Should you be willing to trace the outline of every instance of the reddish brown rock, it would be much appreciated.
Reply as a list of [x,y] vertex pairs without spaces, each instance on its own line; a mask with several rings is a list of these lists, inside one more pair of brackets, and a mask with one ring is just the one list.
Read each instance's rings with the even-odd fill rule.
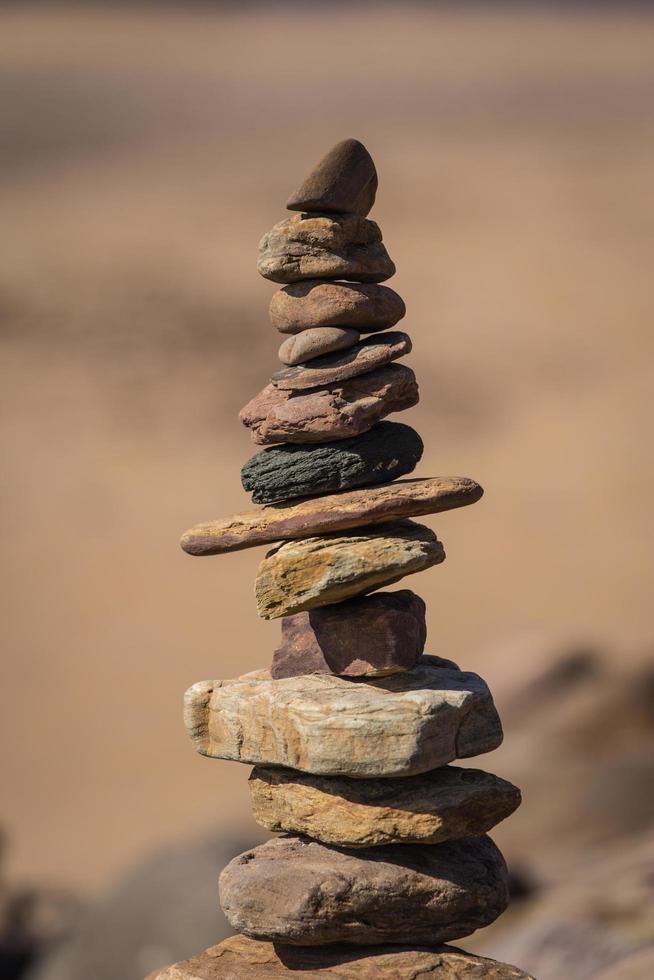
[[378,181],[375,165],[365,146],[356,139],[347,139],[336,144],[313,169],[297,191],[289,199],[286,205],[287,209],[295,211],[367,215],[374,204]]
[[295,334],[310,328],[340,326],[356,328],[360,333],[370,333],[386,329],[396,324],[405,315],[406,309],[402,298],[390,287],[369,283],[324,282],[318,279],[289,284],[276,292],[271,299],[269,311],[272,324],[280,333]]
[[281,980],[294,977],[298,980],[401,980],[535,980],[521,970],[503,963],[464,952],[452,946],[428,947],[347,947],[336,945],[324,947],[293,947],[254,940],[242,935],[235,935],[192,958],[154,972],[147,980]]
[[381,282],[394,275],[395,267],[382,243],[381,231],[375,222],[353,215],[316,216],[297,214],[278,223],[262,239],[259,246],[258,270],[263,277],[279,283],[289,283],[309,279],[341,279],[365,282]]
[[350,529],[358,526],[375,525],[405,517],[421,516],[466,506],[479,500],[483,493],[481,486],[471,479],[455,477],[400,480],[387,484],[302,500],[298,503],[269,505],[224,519],[199,524],[185,532],[180,541],[183,550],[192,555],[201,556],[224,553],[276,542]]
[[286,365],[293,366],[309,361],[326,354],[352,347],[359,342],[360,335],[357,330],[341,327],[322,327],[320,328],[310,328],[287,338],[281,345],[278,352],[279,359]]
[[327,385],[353,378],[375,370],[411,352],[412,346],[409,336],[401,332],[388,332],[378,336],[367,337],[349,349],[320,357],[301,365],[281,369],[273,374],[271,380],[276,388],[291,390],[305,390]]
[[380,592],[373,595],[299,613],[282,619],[282,642],[274,654],[271,670],[272,678],[291,677],[299,674],[324,672],[353,677],[380,677],[412,669],[423,652],[426,638],[425,605],[422,599],[408,589],[390,593]]
[[305,392],[282,389],[270,384],[252,399],[239,413],[239,420],[250,429],[253,442],[259,445],[321,443],[353,437],[365,432],[381,419],[392,413],[407,409],[417,404],[419,397],[418,388],[413,371],[405,366],[391,364],[366,374]]

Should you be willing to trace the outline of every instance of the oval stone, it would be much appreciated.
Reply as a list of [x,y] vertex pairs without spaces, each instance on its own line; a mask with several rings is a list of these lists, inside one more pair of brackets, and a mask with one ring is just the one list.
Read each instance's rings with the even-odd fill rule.
[[360,336],[359,332],[353,329],[340,327],[326,327],[322,328],[310,328],[296,335],[287,338],[281,345],[278,352],[279,359],[286,365],[294,366],[332,352],[346,349],[358,343]]
[[406,308],[403,300],[395,291],[386,286],[369,283],[326,282],[321,280],[308,280],[287,285],[273,294],[269,309],[272,324],[281,333],[296,334],[309,328],[340,326],[356,328],[360,333],[370,333],[387,329],[404,317]]

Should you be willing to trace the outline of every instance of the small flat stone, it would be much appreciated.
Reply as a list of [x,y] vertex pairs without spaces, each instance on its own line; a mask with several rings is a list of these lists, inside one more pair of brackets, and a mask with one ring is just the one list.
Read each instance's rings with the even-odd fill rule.
[[306,673],[331,673],[346,677],[381,677],[408,670],[414,667],[423,652],[426,638],[425,605],[422,599],[408,589],[390,593],[379,592],[372,595],[299,613],[282,620],[282,637],[280,646],[274,654],[270,673],[274,679]]
[[452,946],[424,947],[389,946],[357,947],[336,945],[308,947],[291,947],[251,939],[242,935],[235,935],[189,959],[152,973],[147,980],[280,980],[294,977],[298,980],[321,980],[326,977],[335,980],[535,980],[524,972],[510,965],[464,952]]
[[288,769],[255,767],[249,780],[252,813],[256,821],[271,832],[289,832],[308,836],[325,844],[356,848],[392,844],[436,843],[484,834],[516,810],[521,800],[521,793],[512,783],[478,769],[445,766],[423,774],[404,778],[366,780],[315,776]]
[[271,299],[269,311],[272,324],[280,333],[295,334],[311,328],[338,326],[355,328],[361,333],[370,333],[386,329],[396,324],[406,313],[405,303],[396,292],[387,286],[370,283],[327,282],[319,280],[309,280],[290,284],[277,291]]
[[264,449],[248,460],[241,471],[243,489],[251,492],[254,503],[277,503],[294,498],[321,495],[343,490],[389,482],[412,471],[420,460],[424,447],[419,435],[410,427],[401,423],[382,421],[363,434],[355,437],[315,446],[286,445]]
[[221,554],[275,542],[346,530],[359,526],[377,525],[398,519],[441,512],[472,504],[481,498],[483,491],[479,484],[468,478],[446,477],[407,480],[315,498],[310,498],[291,505],[271,505],[223,519],[199,524],[185,532],[181,539],[181,548],[189,554],[197,556]]
[[373,160],[364,145],[355,139],[347,139],[336,144],[313,169],[297,191],[288,200],[286,206],[290,211],[357,214],[365,217],[373,207],[378,183],[378,178]]
[[502,727],[487,685],[477,675],[426,657],[411,671],[382,678],[354,681],[328,674],[313,674],[273,680],[267,670],[257,671],[232,680],[199,682],[188,689],[185,699],[185,726],[197,752],[206,756],[265,766],[280,766],[320,775],[368,779],[411,776],[443,766],[455,759],[472,757],[497,748],[502,742]]
[[413,371],[402,365],[389,364],[372,372],[305,392],[279,388],[271,383],[239,412],[239,420],[250,429],[252,440],[258,445],[295,444],[316,444],[354,437],[365,432],[387,415],[413,407],[419,400],[418,386]]
[[382,242],[381,231],[375,222],[354,215],[338,216],[297,214],[276,224],[261,240],[259,247],[258,271],[264,278],[281,283],[290,283],[307,279],[341,279],[365,282],[381,282],[394,275],[395,267]]
[[353,378],[384,366],[396,359],[410,353],[412,346],[409,336],[401,332],[388,332],[378,336],[367,337],[347,350],[325,355],[294,367],[287,367],[274,373],[271,379],[276,388],[292,390],[306,390]]
[[255,582],[255,592],[258,615],[265,619],[273,619],[345,600],[394,583],[405,577],[442,562],[445,557],[444,549],[431,529],[408,520],[388,524],[359,533],[336,534],[286,542],[269,551],[259,566]]
[[233,929],[253,938],[294,945],[310,945],[334,943],[370,944],[381,943],[438,943],[466,936],[494,921],[508,905],[507,871],[501,852],[488,837],[476,837],[441,844],[389,845],[381,849],[343,850],[296,837],[275,838],[233,859],[220,874],[220,904]]
[[343,350],[353,346],[359,342],[360,334],[357,330],[341,327],[322,327],[320,328],[310,328],[290,337],[283,341],[278,352],[279,360],[286,365],[294,366],[332,352]]

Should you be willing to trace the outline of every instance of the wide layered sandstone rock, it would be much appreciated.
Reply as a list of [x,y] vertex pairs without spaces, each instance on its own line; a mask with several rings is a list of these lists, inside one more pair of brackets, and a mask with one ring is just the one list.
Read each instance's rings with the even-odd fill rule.
[[381,231],[375,222],[355,215],[313,215],[301,213],[279,222],[261,239],[257,267],[262,277],[281,283],[289,283],[309,279],[341,279],[378,283],[394,275],[395,267],[382,243]]
[[508,906],[507,870],[501,853],[487,836],[433,845],[390,845],[382,849],[342,850],[297,837],[284,837],[271,840],[233,859],[220,874],[220,903],[232,928],[254,938],[295,945],[335,943],[371,944],[396,942],[400,937],[405,944],[440,943],[465,936],[493,922]]
[[283,363],[292,366],[302,363],[332,352],[349,348],[357,344],[360,338],[360,332],[354,329],[343,327],[322,327],[307,329],[298,334],[289,337],[279,346],[278,357]]
[[282,619],[282,634],[280,646],[274,653],[271,671],[273,679],[311,673],[332,673],[348,677],[365,677],[386,676],[411,669],[423,652],[426,638],[425,605],[422,599],[408,589],[390,593],[379,592],[372,595],[318,608]]
[[357,436],[368,430],[385,416],[414,406],[420,400],[415,376],[409,368],[399,365],[388,365],[370,373],[304,393],[281,389],[270,383],[239,412],[240,421],[250,429],[253,441],[260,445],[285,444],[316,444]]
[[391,481],[412,471],[422,456],[423,444],[419,435],[410,427],[401,423],[381,421],[360,436],[314,446],[305,446],[288,444],[263,450],[248,460],[241,470],[242,485],[246,491],[251,491],[254,503],[277,503],[298,497],[313,496]]
[[320,161],[305,179],[298,190],[287,201],[286,208],[293,211],[367,215],[374,204],[378,181],[375,165],[365,146],[356,139],[347,139],[336,144]]
[[509,782],[484,771],[449,766],[411,777],[368,780],[316,776],[287,769],[256,766],[249,779],[252,812],[256,820],[268,830],[306,835],[324,843],[356,848],[401,843],[436,843],[484,834],[517,809],[521,799],[520,791]]
[[319,674],[272,680],[269,671],[257,671],[232,680],[199,682],[188,689],[185,700],[185,725],[197,751],[206,756],[256,764],[281,766],[315,774],[358,778],[401,777],[426,772],[460,758],[466,758],[494,750],[502,741],[502,728],[488,686],[476,674],[459,670],[450,665],[440,667],[438,659],[426,658],[411,671],[384,678],[353,682],[333,675]]
[[404,577],[443,562],[445,555],[444,549],[431,529],[411,521],[400,521],[369,529],[364,533],[334,534],[286,542],[271,550],[260,563],[255,582],[255,593],[258,614],[264,619],[272,619],[348,599],[396,582]]
[[297,334],[309,328],[340,326],[355,328],[361,333],[370,333],[386,329],[396,324],[405,314],[406,308],[403,300],[395,291],[386,286],[369,283],[326,282],[321,280],[309,280],[287,285],[273,294],[269,309],[270,318],[273,325],[280,333]]
[[383,366],[411,352],[411,341],[406,333],[390,331],[379,335],[366,337],[354,346],[344,351],[335,352],[296,366],[283,368],[272,374],[271,382],[280,389],[305,390],[347,380],[374,370]]
[[463,477],[443,478],[436,477],[401,481],[304,500],[294,504],[266,506],[227,518],[199,524],[185,532],[180,541],[182,549],[193,556],[220,554],[283,540],[294,539],[350,529],[359,526],[371,526],[403,518],[441,512],[474,503],[482,497],[483,489],[474,481]]
[[521,970],[500,962],[466,953],[452,946],[428,947],[357,947],[336,945],[309,947],[281,946],[236,935],[196,956],[151,974],[147,980],[281,980],[292,977],[302,980],[321,980],[326,977],[335,980],[535,980]]

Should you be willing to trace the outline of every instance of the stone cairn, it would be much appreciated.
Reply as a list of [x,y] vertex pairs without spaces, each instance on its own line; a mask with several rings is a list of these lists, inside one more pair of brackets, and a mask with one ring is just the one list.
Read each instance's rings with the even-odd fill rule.
[[401,297],[382,283],[396,272],[376,223],[366,218],[376,197],[377,173],[367,149],[355,139],[336,144],[286,204],[293,215],[277,224],[260,242],[258,272],[283,286],[271,299],[271,324],[286,337],[278,353],[284,366],[239,414],[260,450],[242,467],[242,483],[260,509],[194,527],[183,535],[182,548],[191,555],[212,555],[273,543],[259,567],[254,588],[259,616],[281,620],[281,641],[269,667],[232,680],[196,683],[186,695],[186,725],[196,750],[205,756],[254,764],[249,783],[253,815],[265,829],[282,834],[232,860],[220,877],[220,904],[238,934],[193,958],[153,974],[161,980],[335,976],[341,978],[525,978],[521,970],[444,945],[493,922],[508,905],[507,871],[502,855],[486,833],[520,805],[519,789],[483,770],[448,765],[495,749],[502,740],[501,724],[486,683],[450,661],[425,654],[425,603],[413,591],[374,591],[444,561],[444,549],[432,530],[409,519],[470,504],[482,497],[482,487],[468,478],[397,479],[413,472],[424,450],[420,436],[409,426],[383,419],[419,401],[414,371],[396,360],[412,350],[409,335],[392,329],[406,312]]

